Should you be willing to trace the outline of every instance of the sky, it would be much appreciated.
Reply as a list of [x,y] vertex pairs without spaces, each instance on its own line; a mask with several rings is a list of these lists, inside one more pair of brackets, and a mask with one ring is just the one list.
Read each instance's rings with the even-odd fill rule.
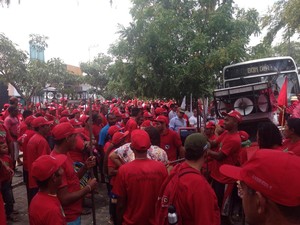
[[[99,52],[106,53],[110,45],[118,39],[118,23],[126,27],[132,19],[129,13],[131,5],[130,0],[113,0],[112,7],[109,0],[21,0],[20,5],[17,0],[11,0],[11,4],[9,8],[0,6],[0,18],[1,24],[0,29],[0,33],[3,33],[23,50],[29,51],[29,34],[38,34],[48,36],[48,47],[45,52],[45,56],[46,60],[55,57],[60,58],[67,64],[79,66],[80,62],[86,62],[93,59]],[[268,9],[276,0],[235,0],[235,4],[242,8],[256,8],[260,14],[266,13]],[[260,39],[252,37],[251,44],[257,44]]]

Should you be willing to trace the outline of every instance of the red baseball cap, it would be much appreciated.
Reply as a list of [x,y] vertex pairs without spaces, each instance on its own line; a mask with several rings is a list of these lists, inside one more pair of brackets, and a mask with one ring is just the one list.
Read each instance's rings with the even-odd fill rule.
[[72,125],[70,122],[64,122],[55,126],[52,131],[53,135],[55,140],[60,140],[65,138],[73,134],[79,133],[79,130],[76,130]]
[[157,107],[155,110],[155,114],[158,115],[163,114],[161,113],[166,113],[167,112],[164,108],[160,107]]
[[61,112],[61,116],[70,116],[70,114],[68,110],[64,110]]
[[145,113],[144,111],[143,117],[146,118],[153,118],[153,116],[150,112],[146,111]]
[[117,145],[121,142],[121,140],[125,138],[129,133],[128,131],[127,131],[123,133],[122,133],[118,131],[117,132],[113,134],[112,140],[112,144]]
[[206,128],[209,129],[214,129],[215,127],[215,126],[214,122],[210,121],[206,123]]
[[130,118],[129,114],[128,113],[124,113],[123,115],[122,113],[122,119]]
[[69,122],[71,120],[67,117],[64,117],[60,118],[59,122],[61,123],[65,122]]
[[84,114],[79,118],[79,120],[80,122],[85,123],[86,123],[89,118],[89,116]]
[[155,121],[167,124],[168,122],[168,118],[164,116],[161,115],[157,117],[154,121]]
[[239,131],[239,135],[240,135],[242,141],[245,141],[249,139],[249,134],[245,131]]
[[223,116],[227,116],[232,117],[236,119],[238,119],[236,120],[240,123],[242,120],[242,116],[238,111],[234,110],[230,111],[229,113],[223,112],[222,113]]
[[43,155],[38,158],[33,162],[31,171],[34,178],[40,181],[44,181],[46,180],[53,175],[66,160],[67,158],[67,156],[63,154],[59,154],[61,155],[56,155],[55,157],[48,155]]
[[221,127],[225,128],[224,127],[224,120],[223,119],[219,119],[217,124]]
[[52,121],[48,121],[45,117],[39,116],[41,117],[34,118],[31,123],[32,127],[36,128],[44,125],[49,125],[53,123]]
[[123,130],[125,128],[122,128],[116,125],[111,125],[113,126],[110,126],[108,130],[108,133],[112,138],[114,134],[119,131]]
[[147,120],[143,121],[143,123],[139,126],[141,127],[145,127],[143,128],[154,126],[154,123],[153,122],[149,120]]
[[31,115],[29,116],[25,119],[25,122],[27,126],[31,125],[32,121],[36,118],[38,118],[33,115]]
[[69,121],[73,126],[77,126],[82,125],[82,122],[78,121],[78,120],[74,118]]
[[226,176],[230,177],[237,180],[243,181],[246,185],[255,190],[258,191],[266,197],[275,202],[282,205],[291,207],[300,205],[300,157],[290,152],[285,152],[267,149],[260,149],[254,153],[254,155],[241,167],[237,167],[229,165],[222,165],[220,168],[220,172]]
[[135,150],[138,151],[145,151],[149,149],[151,145],[149,134],[145,131],[144,130],[136,129],[137,130],[133,130],[131,134],[131,143],[130,147]]
[[77,114],[75,113],[79,113],[81,112],[77,109],[75,109],[72,111],[72,115]]

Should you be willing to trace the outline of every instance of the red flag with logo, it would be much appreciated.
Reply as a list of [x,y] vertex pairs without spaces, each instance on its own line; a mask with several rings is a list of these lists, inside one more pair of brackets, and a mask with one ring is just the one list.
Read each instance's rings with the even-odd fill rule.
[[287,85],[288,81],[287,77],[286,77],[281,89],[277,100],[278,106],[286,106],[287,108]]

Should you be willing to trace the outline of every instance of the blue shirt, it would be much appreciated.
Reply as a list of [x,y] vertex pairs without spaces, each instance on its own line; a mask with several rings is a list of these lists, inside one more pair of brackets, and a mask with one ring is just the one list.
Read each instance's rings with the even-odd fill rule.
[[99,134],[99,138],[98,145],[103,147],[105,143],[105,141],[108,131],[109,127],[110,127],[108,123],[106,126],[102,128]]
[[187,124],[185,119],[181,118],[181,119],[176,116],[177,117],[172,118],[169,123],[169,128],[177,132],[180,127],[187,127]]

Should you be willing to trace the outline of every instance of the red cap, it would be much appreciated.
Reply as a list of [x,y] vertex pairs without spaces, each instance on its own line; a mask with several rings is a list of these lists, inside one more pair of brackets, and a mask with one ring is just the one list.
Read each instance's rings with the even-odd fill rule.
[[161,115],[157,117],[154,121],[155,121],[167,124],[168,122],[168,118],[164,116]]
[[31,123],[32,127],[36,128],[44,125],[48,125],[52,124],[52,121],[49,121],[45,118],[41,116],[40,117],[34,118]]
[[79,118],[79,120],[80,122],[85,123],[86,123],[89,118],[89,116],[84,114]]
[[61,123],[65,122],[69,122],[71,120],[67,117],[63,117],[58,121]]
[[77,114],[75,113],[79,113],[81,112],[77,109],[75,109],[72,111],[72,115]]
[[119,131],[123,130],[125,128],[122,128],[116,125],[111,125],[113,126],[110,126],[108,130],[108,133],[112,138],[114,134]]
[[52,131],[53,135],[55,140],[60,140],[65,138],[73,134],[75,134],[79,132],[79,130],[76,130],[72,125],[70,122],[64,122],[55,126]]
[[215,126],[214,122],[210,121],[206,123],[206,128],[209,129],[214,129],[215,127]]
[[25,120],[25,122],[27,126],[31,125],[32,121],[36,118],[34,115],[32,115],[28,116]]
[[144,111],[143,117],[146,118],[153,118],[153,116],[150,112],[146,111],[145,113]]
[[49,109],[47,110],[51,111],[55,111],[57,109],[55,107],[51,106],[47,108]]
[[129,133],[128,131],[127,131],[123,133],[122,133],[118,131],[117,132],[113,134],[112,140],[112,144],[117,145],[121,142],[121,140],[125,138]]
[[48,155],[43,155],[38,158],[33,162],[31,172],[32,170],[32,176],[36,179],[40,181],[44,181],[51,177],[67,159],[67,156],[63,154],[59,154],[61,155],[56,155],[55,157]]
[[226,176],[242,181],[248,186],[264,195],[264,196],[277,203],[286,206],[299,206],[300,204],[300,163],[300,157],[290,153],[267,149],[260,149],[254,153],[254,154],[242,167],[238,167],[227,165],[220,166],[220,172]]
[[154,126],[154,123],[153,122],[149,120],[147,120],[143,121],[143,123],[141,125],[141,127],[145,127],[143,128]]
[[82,122],[78,121],[78,120],[74,118],[69,121],[73,126],[77,126],[82,125]]
[[155,110],[155,114],[157,115],[161,115],[163,113],[167,112],[164,108],[160,107],[157,107]]
[[242,141],[247,141],[249,138],[249,134],[245,131],[239,131],[239,135],[240,135]]
[[227,116],[232,117],[236,119],[238,119],[236,120],[240,123],[242,120],[242,116],[238,111],[234,110],[230,111],[229,113],[223,112],[222,113],[223,116]]
[[133,130],[131,134],[131,148],[137,151],[145,151],[149,149],[151,145],[149,134],[145,131],[144,130],[136,129],[137,130]]
[[217,124],[221,127],[224,127],[224,120],[223,119],[219,119]]
[[61,116],[70,116],[70,114],[68,110],[64,110],[61,112]]

